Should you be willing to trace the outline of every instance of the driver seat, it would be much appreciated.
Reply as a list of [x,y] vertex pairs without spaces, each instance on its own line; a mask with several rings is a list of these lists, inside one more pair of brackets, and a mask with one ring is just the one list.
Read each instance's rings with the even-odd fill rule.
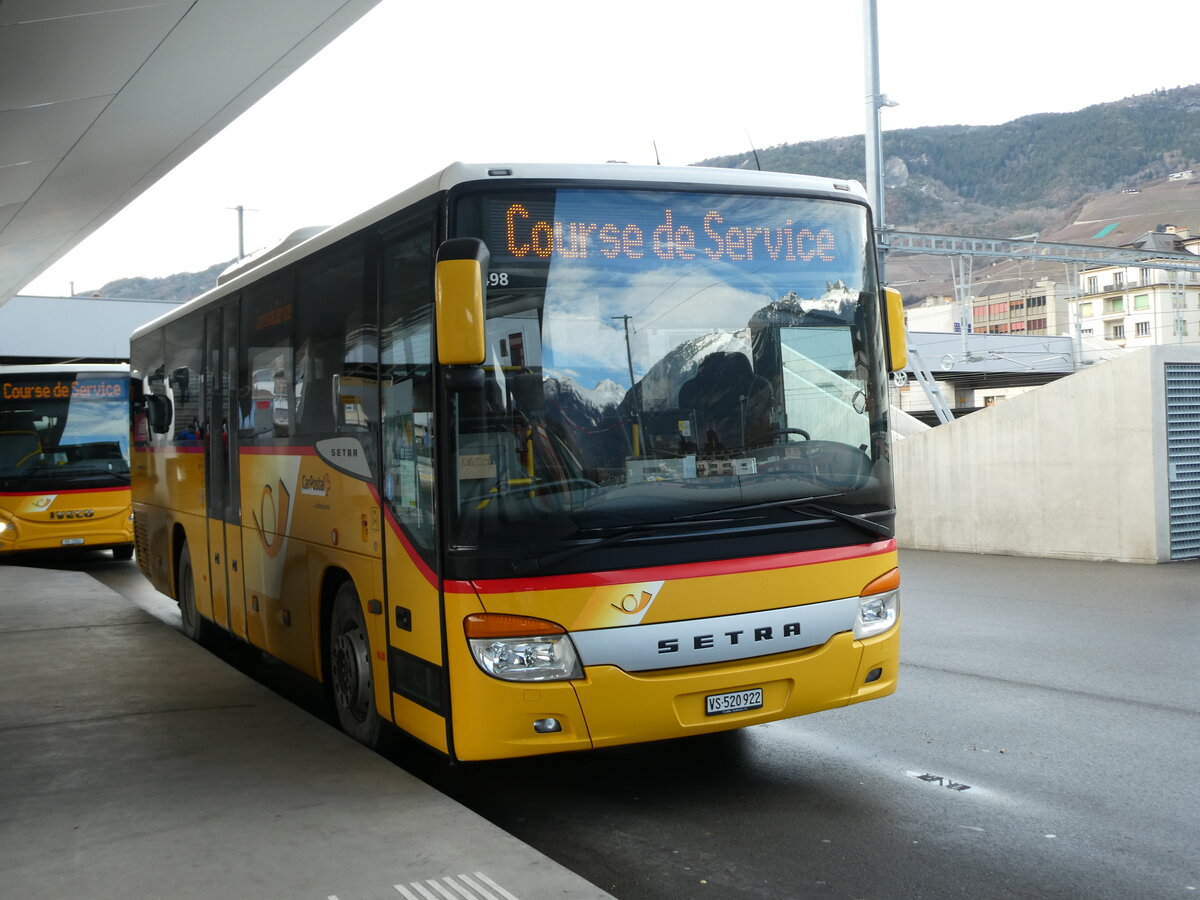
[[699,438],[707,437],[707,451],[724,452],[728,449],[741,449],[769,429],[770,412],[773,404],[773,390],[768,380],[755,374],[747,356],[739,352],[716,351],[709,354],[700,362],[696,375],[682,386],[679,393],[679,407],[695,410]]

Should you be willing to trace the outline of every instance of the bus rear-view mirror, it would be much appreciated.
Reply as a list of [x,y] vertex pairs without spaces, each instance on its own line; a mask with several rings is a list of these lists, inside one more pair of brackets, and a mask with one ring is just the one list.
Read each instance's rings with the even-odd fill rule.
[[888,357],[888,369],[892,372],[902,371],[907,366],[907,347],[902,296],[898,290],[886,287],[883,289],[884,299],[884,311]]
[[171,422],[171,403],[169,398],[164,395],[152,394],[145,397],[146,405],[147,419],[152,431],[158,434],[165,434],[170,430]]
[[489,261],[489,252],[483,241],[473,238],[449,239],[438,248],[435,276],[435,306],[438,362],[447,366],[478,366],[484,362],[486,350],[484,311],[484,287]]

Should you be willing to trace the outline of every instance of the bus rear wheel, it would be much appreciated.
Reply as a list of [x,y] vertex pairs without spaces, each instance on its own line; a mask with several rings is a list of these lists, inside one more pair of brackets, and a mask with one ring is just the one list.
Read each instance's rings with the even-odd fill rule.
[[333,704],[341,730],[367,747],[380,748],[384,732],[384,724],[376,709],[371,660],[371,649],[358,592],[350,581],[340,584],[334,599],[328,637],[329,683]]

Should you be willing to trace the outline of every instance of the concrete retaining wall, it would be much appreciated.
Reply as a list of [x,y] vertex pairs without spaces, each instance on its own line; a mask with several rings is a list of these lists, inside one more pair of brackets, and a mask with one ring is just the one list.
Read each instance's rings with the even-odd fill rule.
[[1200,348],[1159,346],[1095,366],[963,418],[894,443],[898,514],[897,535],[901,548],[1150,563],[1170,560],[1164,374],[1166,361],[1200,363]]

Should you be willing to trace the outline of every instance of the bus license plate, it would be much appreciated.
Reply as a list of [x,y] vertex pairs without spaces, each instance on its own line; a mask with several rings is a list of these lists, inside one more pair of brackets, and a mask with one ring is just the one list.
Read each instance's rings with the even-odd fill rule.
[[66,546],[83,545],[86,539],[79,537],[75,538],[66,538],[61,540],[61,545]]
[[752,689],[706,696],[706,715],[712,716],[763,708],[763,692],[761,688]]

